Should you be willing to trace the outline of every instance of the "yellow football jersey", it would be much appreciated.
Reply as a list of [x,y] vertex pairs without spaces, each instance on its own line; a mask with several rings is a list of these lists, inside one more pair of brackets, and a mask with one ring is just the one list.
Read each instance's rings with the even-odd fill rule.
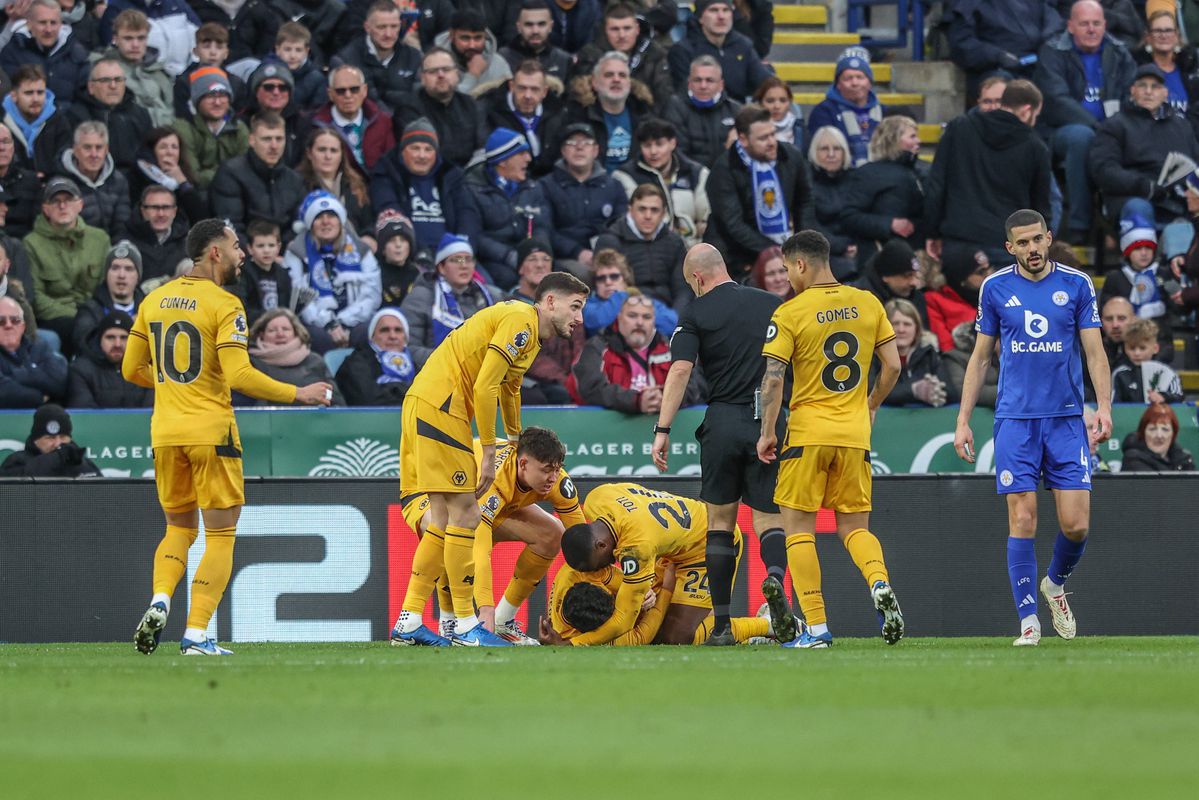
[[231,384],[257,397],[282,404],[295,402],[296,387],[272,379],[250,367],[247,352],[248,327],[241,300],[209,280],[184,276],[155,289],[142,302],[131,333],[123,365],[125,375],[135,374],[147,364],[155,392],[151,427],[152,445],[215,445],[237,443],[236,425],[230,397]]
[[[521,488],[517,479],[516,443],[507,443],[498,449],[495,456],[496,476],[492,486],[480,502],[481,523],[494,528],[517,511],[539,502],[543,499],[534,490]],[[586,521],[581,509],[577,490],[565,469],[561,469],[557,480],[549,495],[544,499],[552,504],[566,528]],[[475,440],[476,461],[481,465],[482,449],[480,442]]]
[[[550,591],[549,603],[552,627],[563,637],[573,639],[580,636],[580,632],[568,623],[561,612],[566,592],[577,583],[589,582],[599,586],[616,598],[623,583],[621,573],[612,566],[590,573],[579,573],[565,564],[557,573]],[[630,646],[651,644],[659,629],[671,602],[672,593],[659,588],[655,605],[651,609],[641,611],[633,628],[610,642],[613,646]],[[658,580],[662,578],[661,563],[655,573]]]
[[869,449],[868,373],[875,348],[894,338],[894,332],[880,301],[870,292],[839,284],[814,285],[777,308],[769,326],[763,352],[765,356],[792,366],[794,378],[787,441],[788,446],[821,445]]
[[481,310],[452,332],[434,351],[416,377],[407,394],[420,398],[459,419],[469,420],[475,415],[474,402],[475,383],[489,349],[502,356],[509,366],[503,381],[518,390],[521,379],[539,351],[541,346],[538,334],[538,313],[536,307],[519,301],[505,301]]

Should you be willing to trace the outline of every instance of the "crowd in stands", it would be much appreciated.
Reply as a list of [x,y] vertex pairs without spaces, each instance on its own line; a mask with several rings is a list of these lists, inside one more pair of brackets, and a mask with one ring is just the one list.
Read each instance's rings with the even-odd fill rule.
[[[191,223],[211,215],[227,219],[241,236],[246,259],[236,286],[250,319],[250,353],[256,367],[289,382],[336,381],[335,405],[397,405],[432,350],[470,315],[499,301],[531,301],[539,280],[551,270],[568,270],[595,287],[574,339],[547,343],[524,380],[526,402],[595,404],[636,414],[657,411],[677,315],[692,299],[681,268],[687,247],[706,241],[722,251],[734,277],[786,298],[793,296],[778,246],[798,229],[817,228],[831,240],[834,274],[879,296],[897,333],[904,371],[889,404],[938,406],[956,401],[970,350],[979,286],[995,267],[1006,263],[1003,222],[1016,207],[1040,209],[1063,240],[1079,243],[1110,227],[1125,261],[1108,275],[1100,300],[1118,400],[1152,403],[1182,396],[1171,362],[1175,333],[1187,329],[1199,304],[1199,254],[1193,229],[1199,208],[1199,162],[1199,62],[1169,4],[1122,2],[951,1],[945,5],[952,59],[966,71],[973,108],[947,124],[933,163],[921,158],[917,121],[877,100],[870,52],[851,46],[836,61],[833,84],[806,117],[767,61],[773,33],[772,3],[761,0],[639,1],[545,0],[13,0],[0,11],[0,86],[6,90],[0,121],[0,408],[151,406],[148,391],[123,384],[118,367],[132,320],[147,292],[189,269],[183,246]],[[685,401],[702,403],[707,388],[696,370]],[[994,372],[981,401],[994,403]]]

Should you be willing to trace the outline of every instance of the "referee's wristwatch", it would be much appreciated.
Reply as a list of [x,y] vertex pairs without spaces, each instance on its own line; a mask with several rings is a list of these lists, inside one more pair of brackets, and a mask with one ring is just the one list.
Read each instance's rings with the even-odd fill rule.
[[662,426],[655,424],[653,431],[655,435],[660,433],[669,435],[671,432],[671,426]]

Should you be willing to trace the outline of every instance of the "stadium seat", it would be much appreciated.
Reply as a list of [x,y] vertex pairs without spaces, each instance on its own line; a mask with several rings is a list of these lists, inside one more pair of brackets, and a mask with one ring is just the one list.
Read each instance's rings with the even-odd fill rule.
[[324,359],[332,376],[336,374],[342,363],[349,354],[353,352],[353,348],[337,348],[329,351],[324,354]]

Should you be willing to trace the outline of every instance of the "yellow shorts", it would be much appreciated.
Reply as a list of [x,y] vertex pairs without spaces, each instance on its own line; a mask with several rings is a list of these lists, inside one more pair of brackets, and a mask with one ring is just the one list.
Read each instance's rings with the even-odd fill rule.
[[[692,551],[676,565],[676,582],[671,604],[711,609],[712,605],[704,553]],[[743,551],[743,536],[739,529],[735,526],[734,533],[736,552],[736,563],[738,568]]]
[[470,423],[455,417],[417,397],[409,396],[404,399],[402,410],[400,453],[400,478],[401,496],[417,493],[451,493],[474,492],[478,479]]
[[234,445],[209,445],[157,446],[153,448],[157,489],[161,507],[167,512],[183,512],[199,509],[223,509],[245,505],[243,467],[239,440],[235,440]]
[[869,451],[863,449],[820,445],[783,448],[774,499],[779,506],[814,513],[823,507],[846,513],[871,511],[872,474]]
[[420,525],[421,521],[427,512],[431,502],[427,494],[420,493],[410,496],[402,494],[400,498],[402,515],[411,530],[419,535],[421,531]]

